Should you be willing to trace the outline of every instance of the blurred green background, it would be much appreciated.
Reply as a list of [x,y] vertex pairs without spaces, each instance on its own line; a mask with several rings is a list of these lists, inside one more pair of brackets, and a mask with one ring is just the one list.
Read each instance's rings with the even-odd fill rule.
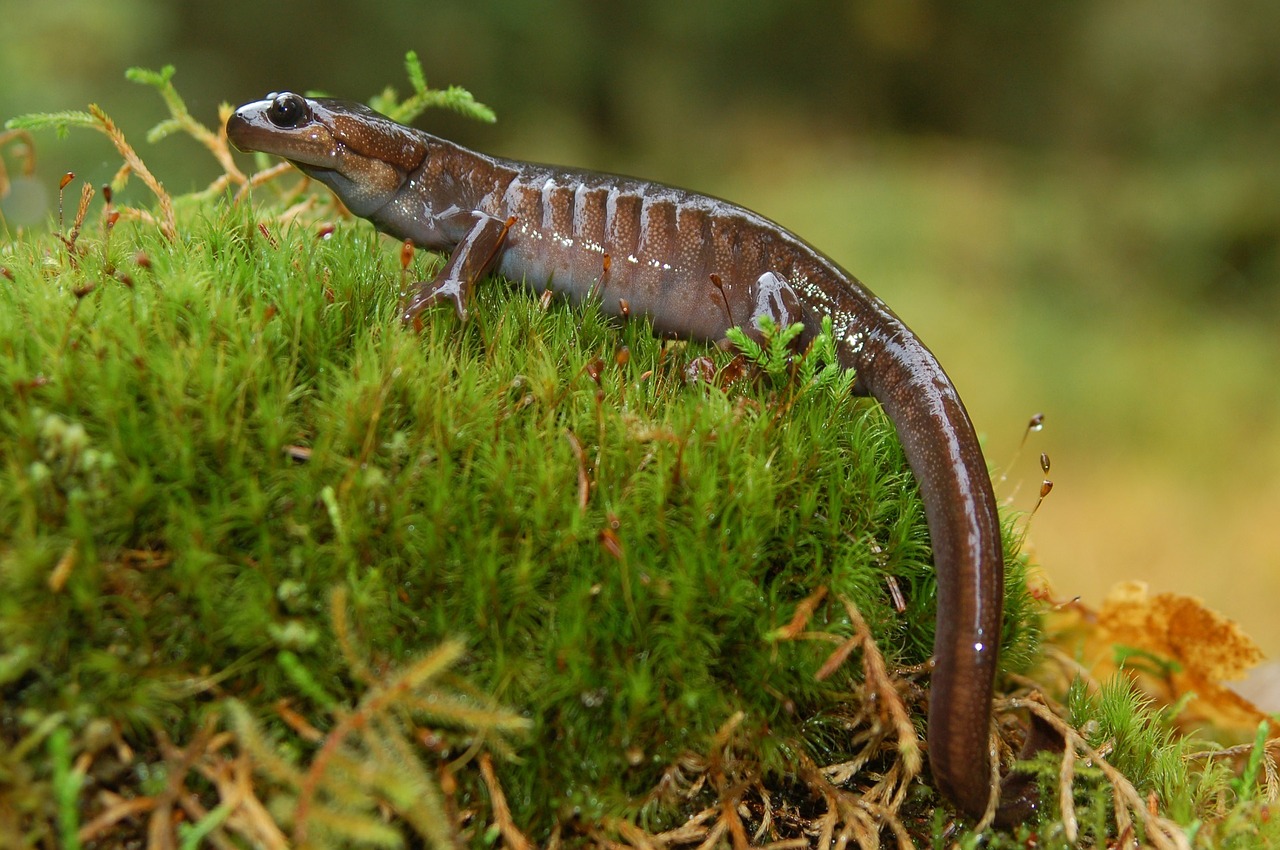
[[[391,82],[404,91],[403,54],[416,49],[432,83],[464,85],[500,115],[492,128],[437,113],[419,125],[494,153],[615,170],[675,182],[742,202],[796,230],[867,282],[927,340],[960,386],[998,472],[998,494],[1019,509],[1031,509],[1040,485],[1039,452],[1049,453],[1056,487],[1030,528],[1031,548],[1058,593],[1097,603],[1114,581],[1131,578],[1200,597],[1240,621],[1272,657],[1280,653],[1280,341],[1280,5],[1272,0],[1052,0],[1048,2],[908,0],[651,0],[629,4],[607,0],[385,0],[377,3],[118,0],[0,0],[0,117],[101,104],[125,130],[173,192],[201,186],[217,174],[211,158],[186,138],[146,145],[143,133],[164,114],[155,92],[124,81],[125,67],[177,65],[177,83],[197,117],[212,124],[219,103],[257,99],[270,90],[293,88],[364,99]],[[104,139],[84,132],[63,140],[39,137],[40,181],[49,188],[65,169],[104,183],[120,163]],[[1047,426],[1014,461],[1027,419],[1044,411]]]

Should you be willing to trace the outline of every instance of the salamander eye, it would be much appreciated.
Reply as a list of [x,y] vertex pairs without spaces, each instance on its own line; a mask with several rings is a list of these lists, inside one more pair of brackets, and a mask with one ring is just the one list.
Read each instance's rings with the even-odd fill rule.
[[310,110],[305,98],[293,93],[283,93],[274,98],[271,105],[267,111],[267,117],[276,126],[285,129],[297,128],[311,119]]

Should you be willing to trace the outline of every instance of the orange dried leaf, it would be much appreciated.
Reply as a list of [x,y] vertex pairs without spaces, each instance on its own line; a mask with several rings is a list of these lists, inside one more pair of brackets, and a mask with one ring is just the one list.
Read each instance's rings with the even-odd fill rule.
[[1187,673],[1215,681],[1240,679],[1264,657],[1255,643],[1235,622],[1204,606],[1203,602],[1193,597],[1170,593],[1148,595],[1146,584],[1127,582],[1116,586],[1108,596],[1098,614],[1098,625],[1113,641],[1141,648],[1177,661]]
[[1250,732],[1266,715],[1250,702],[1219,683],[1242,678],[1264,658],[1256,643],[1233,621],[1206,607],[1200,599],[1173,593],[1150,594],[1145,583],[1127,581],[1114,587],[1097,614],[1097,640],[1106,646],[1123,645],[1176,663],[1169,667],[1166,684],[1173,690],[1168,696],[1172,702],[1189,692],[1197,695],[1181,718],[1188,723],[1208,722],[1221,728]]

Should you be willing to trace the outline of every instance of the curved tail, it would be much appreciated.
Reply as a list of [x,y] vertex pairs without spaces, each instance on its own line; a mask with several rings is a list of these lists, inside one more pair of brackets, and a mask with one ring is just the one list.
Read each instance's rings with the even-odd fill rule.
[[[937,788],[962,811],[978,820],[987,812],[992,786],[991,707],[1002,621],[1004,561],[998,514],[988,470],[969,416],[951,381],[931,352],[901,321],[886,310],[877,326],[866,330],[859,350],[846,353],[857,372],[858,387],[878,400],[895,427],[922,494],[937,573],[938,594],[937,620],[928,722],[928,759]],[[1013,822],[1029,813],[1035,803],[1025,782],[1007,783],[997,814],[998,822]]]

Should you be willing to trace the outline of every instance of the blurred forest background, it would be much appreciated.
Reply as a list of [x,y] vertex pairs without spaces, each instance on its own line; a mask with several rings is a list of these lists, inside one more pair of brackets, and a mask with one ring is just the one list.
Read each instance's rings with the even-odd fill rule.
[[[125,67],[177,65],[176,83],[199,119],[213,124],[219,102],[240,103],[286,87],[364,99],[391,83],[405,91],[405,50],[417,50],[433,85],[463,85],[498,112],[496,127],[430,113],[418,125],[493,153],[620,171],[681,184],[739,201],[794,229],[862,278],[921,334],[952,373],[985,440],[1002,499],[1029,511],[1040,485],[1039,452],[1049,453],[1056,487],[1030,528],[1031,550],[1059,594],[1098,603],[1113,582],[1129,578],[1200,597],[1241,622],[1274,659],[1280,647],[1280,355],[1280,4],[1270,0],[983,0],[961,4],[932,0],[450,0],[173,2],[169,0],[0,0],[0,117],[99,104],[118,121],[172,192],[201,187],[218,172],[210,157],[187,138],[147,145],[143,134],[165,114],[155,92],[124,81]],[[105,183],[120,163],[101,136],[38,137],[39,181],[50,197],[63,170]],[[1013,463],[1028,417],[1044,412],[1047,424]],[[16,228],[12,204],[1,227]]]

